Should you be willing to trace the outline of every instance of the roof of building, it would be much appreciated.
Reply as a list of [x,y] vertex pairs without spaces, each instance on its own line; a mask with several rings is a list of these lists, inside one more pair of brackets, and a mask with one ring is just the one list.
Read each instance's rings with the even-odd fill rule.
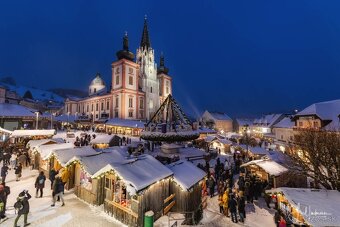
[[102,134],[98,134],[97,133],[96,138],[91,140],[91,144],[109,144],[111,141],[115,136],[115,135]]
[[77,119],[75,115],[71,115],[63,114],[62,115],[56,116],[54,119],[54,121],[65,122],[74,123],[78,118]]
[[290,205],[297,209],[300,214],[301,214],[308,225],[313,226],[340,226],[340,211],[339,207],[340,201],[340,192],[336,190],[313,189],[305,188],[290,188],[282,187],[278,188],[266,191],[266,192],[279,193],[277,192],[283,193],[284,197],[288,200]]
[[232,120],[226,113],[220,112],[210,111],[206,111],[216,120]]
[[[256,146],[258,147],[256,147],[248,146],[248,148],[249,152],[250,152],[256,155],[267,155],[268,153],[268,151],[264,148]],[[242,145],[238,145],[243,149],[247,149],[247,146],[244,144],[240,144]]]
[[144,47],[147,48],[151,47],[151,44],[149,34],[147,22],[147,18],[145,16],[144,20],[144,24],[143,29],[142,36],[140,44],[140,47]]
[[254,160],[241,165],[241,167],[247,167],[245,166],[255,165],[260,167],[269,174],[274,176],[278,176],[288,171],[288,169],[283,166],[272,160],[262,159],[258,159],[260,160]]
[[254,120],[254,124],[264,125],[268,127],[270,127],[277,123],[277,122],[280,118],[281,116],[282,118],[282,114],[267,114],[269,115],[264,115],[264,116],[258,119],[256,119]]
[[125,182],[127,186],[127,190],[131,193],[134,194],[161,180],[173,175],[172,171],[160,162],[150,155],[145,154],[139,156],[135,158],[132,158],[123,162],[116,162],[106,165],[91,177],[96,177],[104,173],[112,170],[120,176]]
[[0,116],[3,117],[35,117],[35,114],[29,109],[21,105],[5,103],[0,103]]
[[56,131],[54,129],[51,129],[47,130],[14,130],[12,134],[11,133],[11,137],[22,137],[39,136],[51,136],[51,137],[56,134]]
[[48,143],[53,144],[58,143],[58,142],[52,139],[41,139],[39,140],[31,140],[26,144],[26,148],[34,149],[32,148],[37,147],[38,147],[38,146],[47,144]]
[[82,157],[86,156],[95,155],[99,153],[90,146],[84,146],[82,147],[75,147],[63,149],[54,150],[53,153],[53,154],[57,159],[61,165],[62,166],[64,167],[70,160],[71,159],[76,156],[77,157]]
[[145,122],[136,120],[123,119],[119,118],[111,118],[113,119],[109,119],[106,123],[106,125],[119,126],[123,127],[138,128],[143,129],[144,127]]
[[332,122],[325,127],[332,129],[330,128],[338,129],[340,125],[339,124],[340,104],[340,99],[337,100],[334,100],[316,103],[313,104],[309,106],[303,110],[297,113],[295,116],[303,116],[314,115],[318,116],[321,120],[328,120]]
[[104,81],[101,77],[100,73],[97,73],[95,78],[91,81],[90,86],[95,85],[101,85],[105,86],[105,82]]
[[292,120],[290,117],[284,117],[284,118],[273,126],[276,128],[293,128],[295,126],[295,122],[293,121]]
[[64,143],[60,144],[54,144],[42,145],[38,147],[34,150],[41,154],[40,155],[43,161],[47,159],[52,155],[54,151],[62,149],[65,149],[74,148],[74,144],[72,143]]
[[244,126],[248,125],[249,126],[253,124],[254,120],[255,119],[246,119],[236,118],[236,121],[239,126]]

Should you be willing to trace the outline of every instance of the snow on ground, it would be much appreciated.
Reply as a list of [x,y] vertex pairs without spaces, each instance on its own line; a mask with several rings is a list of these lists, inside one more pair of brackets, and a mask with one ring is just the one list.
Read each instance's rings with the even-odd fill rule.
[[[27,167],[23,172],[21,180],[18,182],[15,181],[14,169],[10,170],[6,180],[7,185],[11,188],[11,194],[9,195],[7,205],[8,209],[6,214],[9,219],[2,223],[1,226],[8,227],[12,227],[14,223],[15,215],[13,206],[19,193],[25,189],[29,190],[32,197],[29,201],[30,203],[30,212],[28,218],[28,222],[30,222],[31,226],[48,227],[52,226],[55,227],[66,227],[70,226],[75,227],[81,227],[94,226],[107,227],[122,226],[124,225],[113,218],[105,214],[102,207],[90,206],[76,197],[72,191],[65,191],[65,206],[61,208],[61,203],[57,202],[55,207],[51,207],[52,199],[49,180],[46,181],[43,198],[35,198],[35,190],[34,185],[35,179],[38,174],[38,170],[29,170]],[[23,215],[17,224],[23,226]]]

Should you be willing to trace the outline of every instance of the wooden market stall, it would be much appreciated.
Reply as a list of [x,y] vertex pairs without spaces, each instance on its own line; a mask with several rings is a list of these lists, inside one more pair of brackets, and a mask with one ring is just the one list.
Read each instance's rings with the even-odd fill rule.
[[144,214],[148,211],[153,211],[155,221],[166,212],[166,204],[171,198],[169,191],[170,179],[173,174],[172,171],[165,166],[153,157],[145,154],[122,162],[111,163],[100,170],[91,178],[97,178],[104,177],[105,181],[105,193],[104,210],[115,217],[119,221],[129,226],[143,226],[144,218]]
[[31,164],[32,162],[33,169],[39,169],[40,163],[41,162],[40,157],[40,153],[38,152],[36,152],[37,147],[44,145],[54,144],[58,144],[57,143],[55,140],[51,139],[42,139],[38,140],[30,140],[26,145],[27,150],[28,148],[28,153],[31,159]]
[[119,136],[115,135],[102,134],[98,134],[95,139],[91,140],[91,144],[95,147],[93,148],[103,149],[114,146],[119,146],[121,142],[120,143],[121,138]]
[[197,224],[201,219],[203,215],[202,198],[203,183],[205,180],[206,173],[200,169],[190,162],[181,160],[168,165],[168,168],[174,173],[173,178],[170,182],[170,194],[174,198],[169,202],[173,201],[174,204],[171,209],[172,212],[176,212],[183,213],[186,219],[183,224]]
[[307,188],[292,188],[282,187],[277,189],[268,190],[265,192],[271,195],[272,201],[277,203],[276,206],[281,212],[286,219],[287,223],[291,223],[297,226],[340,226],[340,211],[339,207],[340,201],[340,192],[336,190],[313,189]]

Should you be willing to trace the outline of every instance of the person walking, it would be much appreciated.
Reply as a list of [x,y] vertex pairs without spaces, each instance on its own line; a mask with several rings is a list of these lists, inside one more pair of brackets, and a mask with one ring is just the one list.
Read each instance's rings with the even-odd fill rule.
[[8,173],[9,168],[6,163],[4,163],[1,169],[1,174],[2,182],[5,182],[6,178],[6,177]]
[[232,196],[231,194],[228,204],[230,210],[232,221],[232,222],[236,223],[238,222],[237,217],[237,203],[233,194]]
[[15,169],[16,181],[19,181],[21,177],[22,173],[22,164],[20,163],[13,169]]
[[6,218],[5,213],[5,208],[6,194],[4,188],[4,186],[2,185],[0,185],[0,220],[3,219],[5,219]]
[[24,226],[27,226],[31,224],[27,222],[27,219],[30,207],[29,205],[29,201],[28,201],[31,197],[31,196],[26,189],[19,194],[17,201],[14,205],[14,207],[18,212],[18,214],[16,218],[14,223],[14,227],[18,227],[17,223],[22,214],[23,216],[24,214]]
[[245,207],[245,199],[243,195],[243,191],[240,191],[238,195],[238,210],[240,218],[240,222],[244,223],[244,219],[246,218]]
[[223,193],[220,193],[218,197],[219,210],[221,214],[224,214],[223,205]]
[[3,182],[0,184],[0,188],[2,185],[5,194],[4,201],[4,212],[6,212],[7,199],[9,194],[10,194],[10,187],[8,186],[6,186],[5,182]]
[[229,217],[228,210],[229,212],[229,188],[227,188],[224,193],[222,198],[223,204],[224,215],[227,217]]
[[12,168],[14,168],[16,166],[17,162],[17,157],[16,153],[12,153],[10,161]]
[[213,176],[210,176],[208,180],[208,184],[210,197],[211,199],[214,195],[214,192],[215,182],[213,178]]
[[55,206],[56,198],[58,197],[60,198],[62,202],[62,206],[64,206],[65,205],[63,195],[64,189],[64,185],[60,177],[58,176],[57,176],[53,184],[53,204],[50,206],[54,207]]
[[45,185],[46,178],[43,171],[41,171],[39,175],[36,179],[35,183],[36,193],[36,198],[38,198],[38,192],[40,189],[40,198],[44,197],[43,196],[43,189]]
[[55,178],[58,173],[58,171],[57,171],[52,168],[49,173],[49,179],[51,182],[51,190],[53,190],[53,185]]

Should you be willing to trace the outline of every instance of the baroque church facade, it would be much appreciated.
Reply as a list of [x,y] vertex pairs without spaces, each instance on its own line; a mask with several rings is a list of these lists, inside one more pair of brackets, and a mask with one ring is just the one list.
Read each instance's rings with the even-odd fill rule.
[[169,94],[172,94],[172,79],[168,74],[169,69],[164,66],[164,56],[161,54],[159,67],[156,66],[154,49],[151,46],[147,21],[145,17],[141,42],[136,52],[136,56],[129,50],[128,37],[126,33],[123,38],[123,49],[117,52],[117,60],[111,64],[112,70],[111,90],[107,90],[106,84],[98,73],[89,86],[89,96],[82,99],[67,99],[65,102],[64,113],[70,115],[74,115],[80,120],[95,122],[101,122],[109,118],[136,119],[140,120],[149,119],[157,110]]

